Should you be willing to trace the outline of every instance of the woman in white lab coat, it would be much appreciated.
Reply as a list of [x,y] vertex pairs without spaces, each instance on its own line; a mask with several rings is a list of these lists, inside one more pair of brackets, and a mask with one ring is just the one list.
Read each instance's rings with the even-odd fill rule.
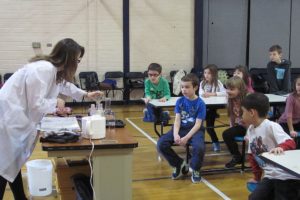
[[77,69],[77,66],[84,54],[84,48],[72,39],[67,38],[62,40],[57,43],[49,55],[33,57],[30,62],[13,74],[10,78],[4,85],[0,91],[0,200],[3,196],[7,182],[9,183],[14,195],[15,199],[22,200],[26,199],[22,183],[21,168],[30,156],[34,148],[37,137],[37,133],[36,129],[37,125],[45,114],[56,112],[58,109],[61,115],[65,112],[63,100],[56,97],[61,93],[77,100],[81,100],[83,96],[92,98],[103,94],[99,91],[88,93],[78,88],[71,83]]

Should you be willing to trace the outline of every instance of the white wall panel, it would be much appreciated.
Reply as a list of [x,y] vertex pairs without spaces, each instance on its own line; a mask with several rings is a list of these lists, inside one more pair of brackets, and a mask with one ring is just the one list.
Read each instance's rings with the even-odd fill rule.
[[130,59],[131,71],[145,71],[151,62],[156,62],[161,64],[163,68],[163,74],[169,74],[169,71],[173,70],[184,69],[189,72],[193,66],[194,16],[194,0],[163,0],[132,0],[130,3]]

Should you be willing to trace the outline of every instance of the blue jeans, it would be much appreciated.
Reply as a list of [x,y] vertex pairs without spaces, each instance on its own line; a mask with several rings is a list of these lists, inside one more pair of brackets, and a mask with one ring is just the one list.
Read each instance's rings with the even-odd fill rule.
[[[183,161],[183,159],[178,156],[174,151],[172,148],[173,143],[174,145],[173,129],[173,127],[170,131],[165,134],[161,136],[157,143],[157,147],[158,151],[162,154],[172,167],[180,167]],[[202,164],[204,157],[205,150],[204,135],[204,129],[200,128],[192,137],[189,142],[192,147],[192,155],[190,163],[191,169],[199,171],[202,166]],[[190,130],[190,128],[186,129],[182,128],[180,128],[179,133],[180,137],[184,137]]]
[[154,121],[156,120],[155,112],[155,108],[153,107],[154,106],[148,103],[147,105],[146,103],[146,107],[147,109],[148,115],[151,119],[149,120]]

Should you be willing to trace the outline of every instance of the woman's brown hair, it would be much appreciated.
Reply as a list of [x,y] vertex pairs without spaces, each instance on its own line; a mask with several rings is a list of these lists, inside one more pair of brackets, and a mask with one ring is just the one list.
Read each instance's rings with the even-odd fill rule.
[[54,47],[52,51],[49,55],[38,55],[32,58],[30,61],[31,62],[42,60],[45,60],[50,62],[56,67],[62,67],[62,70],[57,72],[57,76],[56,79],[57,83],[65,81],[72,82],[79,62],[78,57],[78,55],[80,60],[83,56],[85,51],[84,48],[72,39],[68,38],[59,41]]

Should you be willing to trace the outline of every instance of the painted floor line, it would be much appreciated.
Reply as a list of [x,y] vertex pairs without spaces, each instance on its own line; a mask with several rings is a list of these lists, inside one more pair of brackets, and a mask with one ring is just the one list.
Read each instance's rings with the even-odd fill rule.
[[205,179],[204,180],[203,176],[201,181],[208,187],[216,193],[225,200],[232,200],[222,192],[216,187],[209,182]]
[[126,122],[127,121],[135,128],[147,138],[156,145],[157,145],[157,141],[155,140],[147,133],[139,127],[133,122],[128,118],[126,118]]
[[[226,195],[213,185],[205,179],[202,176],[202,182],[208,187],[216,193],[225,200],[230,200],[230,198],[226,196]],[[126,118],[126,122],[127,121],[135,128],[146,137],[152,142],[156,145],[157,145],[157,141],[155,140],[148,134],[144,131],[128,118]]]

